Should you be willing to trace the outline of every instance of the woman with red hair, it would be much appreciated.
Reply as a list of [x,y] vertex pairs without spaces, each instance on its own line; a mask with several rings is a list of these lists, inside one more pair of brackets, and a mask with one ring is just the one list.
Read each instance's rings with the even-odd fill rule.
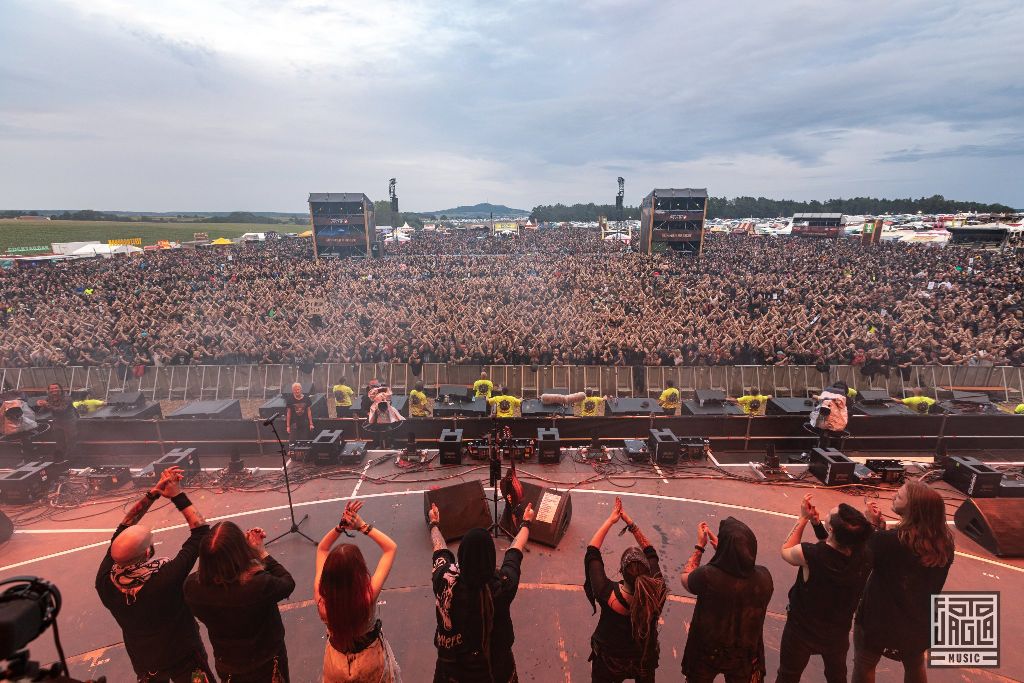
[[[323,683],[400,683],[400,671],[392,650],[382,632],[380,619],[375,617],[377,600],[393,565],[398,545],[386,534],[363,521],[358,513],[364,503],[357,501],[349,501],[338,526],[326,533],[317,548],[314,594],[321,618],[327,626],[328,640],[324,656]],[[369,572],[361,551],[355,544],[343,543],[334,548],[336,541],[348,530],[357,531],[367,536],[381,548],[382,555],[373,574]]]

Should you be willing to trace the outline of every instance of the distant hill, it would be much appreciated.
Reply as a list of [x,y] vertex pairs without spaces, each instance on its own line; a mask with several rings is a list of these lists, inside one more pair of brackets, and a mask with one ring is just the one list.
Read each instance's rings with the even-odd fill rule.
[[420,216],[429,216],[438,217],[443,215],[452,218],[489,218],[492,213],[496,217],[529,217],[530,211],[512,208],[502,205],[495,205],[488,203],[481,203],[470,206],[462,206],[438,211],[420,212]]

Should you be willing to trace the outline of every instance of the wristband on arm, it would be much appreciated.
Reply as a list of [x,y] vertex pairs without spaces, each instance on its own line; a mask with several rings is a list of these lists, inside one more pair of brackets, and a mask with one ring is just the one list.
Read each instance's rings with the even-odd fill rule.
[[179,511],[181,511],[192,505],[186,493],[182,492],[174,496],[171,500],[172,502]]

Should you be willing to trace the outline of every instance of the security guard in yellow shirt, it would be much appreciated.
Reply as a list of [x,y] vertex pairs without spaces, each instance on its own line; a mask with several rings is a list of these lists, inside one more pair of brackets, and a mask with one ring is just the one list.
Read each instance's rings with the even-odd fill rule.
[[497,396],[493,396],[487,399],[488,404],[494,407],[496,418],[513,418],[522,401],[521,399],[507,394],[507,389],[502,387]]
[[746,415],[763,415],[767,401],[773,398],[769,395],[764,395],[758,390],[748,394],[744,395],[734,400],[743,410]]
[[409,393],[409,408],[411,417],[429,417],[429,407],[426,395],[424,391],[424,382],[418,381],[415,385],[414,389]]
[[490,398],[493,390],[493,383],[489,380],[486,372],[481,372],[480,379],[474,382],[473,387],[475,398]]
[[605,400],[605,397],[598,395],[595,390],[591,389],[587,391],[587,397],[581,403],[581,408],[580,415],[585,417],[599,416],[601,407]]
[[104,401],[97,399],[82,399],[84,400],[74,401],[72,404],[75,408],[86,413],[92,413],[97,411],[106,404]]
[[352,397],[354,394],[354,390],[346,384],[346,378],[343,377],[339,379],[339,383],[333,386],[332,390],[334,395],[336,408],[336,417],[341,418],[350,417],[352,408]]
[[676,415],[681,403],[681,396],[679,391],[675,386],[673,380],[666,380],[666,388],[661,393],[658,402],[667,415]]
[[929,413],[936,400],[930,397],[924,396],[920,388],[913,389],[913,396],[902,399],[902,403],[921,415]]

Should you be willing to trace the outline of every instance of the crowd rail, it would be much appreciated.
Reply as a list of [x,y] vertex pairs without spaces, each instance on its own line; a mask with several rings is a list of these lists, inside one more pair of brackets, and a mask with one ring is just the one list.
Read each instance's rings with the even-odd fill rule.
[[343,379],[353,388],[365,387],[371,379],[378,379],[404,394],[421,380],[430,394],[442,385],[471,385],[485,370],[496,387],[505,386],[515,396],[534,397],[546,391],[575,392],[593,389],[604,395],[622,397],[657,396],[671,379],[687,399],[698,389],[718,389],[733,397],[754,392],[783,397],[803,397],[812,395],[840,379],[856,390],[883,390],[896,397],[907,397],[916,389],[938,400],[951,397],[951,387],[981,387],[1005,402],[1024,401],[1024,368],[1012,366],[913,366],[901,372],[897,367],[883,374],[867,375],[857,366],[833,365],[824,373],[815,366],[795,365],[753,366],[573,366],[487,365],[424,363],[416,374],[408,363],[325,363],[306,366],[279,364],[146,366],[140,377],[129,367],[67,366],[51,367],[0,368],[0,386],[5,390],[40,389],[55,381],[70,389],[87,390],[91,397],[106,400],[111,394],[139,390],[150,401],[241,399],[266,401],[294,382],[313,383],[318,392],[326,391]]

